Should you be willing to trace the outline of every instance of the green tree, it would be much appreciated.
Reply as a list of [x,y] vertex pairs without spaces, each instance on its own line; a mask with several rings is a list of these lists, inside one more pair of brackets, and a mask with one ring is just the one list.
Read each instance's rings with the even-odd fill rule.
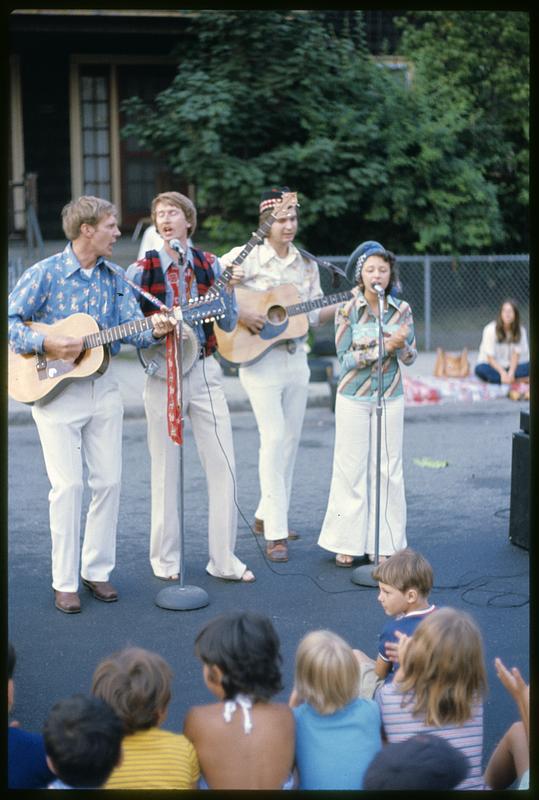
[[[431,146],[433,135],[446,125],[452,130],[454,162],[448,164],[448,179],[453,173],[452,190],[462,197],[455,209],[454,226],[466,230],[470,246],[486,247],[501,243],[506,250],[527,250],[529,246],[528,215],[529,188],[529,16],[526,12],[503,11],[466,11],[409,12],[397,23],[402,31],[400,52],[414,62],[413,93],[422,109],[422,146]],[[483,222],[469,217],[470,206],[477,202],[485,211]],[[489,205],[493,216],[487,219]]]
[[424,20],[405,22],[405,39],[414,55],[414,75],[411,84],[398,80],[374,62],[366,48],[361,11],[335,30],[324,13],[283,11],[211,11],[201,11],[192,17],[187,33],[188,60],[182,56],[172,86],[157,96],[151,109],[134,97],[125,106],[130,121],[123,131],[166,159],[173,172],[196,185],[203,230],[222,249],[246,240],[257,219],[257,199],[264,186],[282,183],[299,190],[302,242],[315,252],[349,253],[362,239],[377,238],[396,251],[469,251],[488,247],[503,240],[505,221],[501,212],[500,193],[487,167],[485,156],[470,144],[470,102],[463,77],[461,92],[452,91],[452,79],[443,73],[432,79],[425,71],[427,58],[413,35],[412,24],[419,24],[418,37],[424,29]]

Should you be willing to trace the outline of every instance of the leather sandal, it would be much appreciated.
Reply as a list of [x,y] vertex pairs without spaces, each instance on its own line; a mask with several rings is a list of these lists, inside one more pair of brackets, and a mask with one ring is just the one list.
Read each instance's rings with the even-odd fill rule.
[[343,554],[337,554],[335,558],[335,563],[337,567],[349,568],[353,566],[354,557],[349,555]]
[[282,539],[280,540],[268,540],[266,543],[266,555],[269,560],[275,562],[288,562],[288,548],[286,539]]
[[[255,517],[254,522],[252,529],[255,534],[260,535],[264,534],[264,521],[259,519]],[[288,539],[293,540],[298,540],[302,536],[295,531],[289,529],[288,534]]]

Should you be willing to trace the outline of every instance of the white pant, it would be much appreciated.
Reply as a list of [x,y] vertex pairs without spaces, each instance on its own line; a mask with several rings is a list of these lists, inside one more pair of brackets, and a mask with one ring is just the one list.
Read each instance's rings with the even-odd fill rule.
[[[198,360],[188,375],[183,377],[183,416],[190,419],[196,446],[206,477],[209,505],[208,531],[209,559],[206,569],[212,576],[239,580],[247,567],[234,554],[237,531],[237,509],[234,501],[235,463],[230,415],[221,380],[221,368],[215,358],[210,357],[203,360]],[[169,438],[167,430],[167,381],[158,377],[147,377],[144,389],[144,403],[148,426],[148,443],[151,460],[151,516],[150,561],[154,574],[160,577],[168,577],[180,572],[180,526],[178,509],[179,497],[179,447]],[[219,440],[226,453],[226,457],[221,448]]]
[[288,512],[290,501],[293,473],[307,401],[310,372],[305,351],[300,344],[295,354],[291,354],[282,346],[271,349],[260,361],[239,369],[240,381],[248,396],[255,416],[260,436],[259,465],[260,498],[255,516],[264,521],[264,534],[267,541],[288,538]]
[[[115,565],[116,536],[121,482],[121,459],[123,407],[112,363],[104,375],[94,380],[79,380],[70,384],[56,397],[47,403],[34,403],[32,412],[40,437],[47,473],[51,486],[49,497],[49,508],[52,545],[52,586],[56,591],[77,592],[79,580],[79,565],[82,577],[91,581],[107,581]],[[87,515],[81,557],[80,552],[80,537],[81,507],[83,492],[83,461],[87,467],[91,498]]]
[[[376,404],[353,399],[337,393],[336,404],[336,430],[333,469],[329,500],[318,544],[331,552],[360,556],[365,554],[374,555],[376,496],[376,445],[377,427]],[[406,507],[402,463],[404,408],[404,397],[382,401],[380,488],[380,520],[379,555],[389,555],[406,546]]]

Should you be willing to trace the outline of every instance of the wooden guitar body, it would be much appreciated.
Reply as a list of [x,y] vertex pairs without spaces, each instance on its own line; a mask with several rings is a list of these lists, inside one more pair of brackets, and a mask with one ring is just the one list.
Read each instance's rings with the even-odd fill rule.
[[[84,350],[76,361],[50,358],[45,354],[16,354],[8,347],[8,371],[9,393],[12,398],[21,402],[30,404],[47,396],[47,401],[55,396],[71,381],[100,375],[106,370],[110,357],[107,349],[100,347]],[[83,337],[99,331],[98,323],[87,314],[78,313],[50,325],[37,322],[27,323],[35,330],[46,335],[78,337]]]
[[270,349],[281,342],[306,335],[308,331],[308,320],[306,314],[289,315],[286,307],[296,305],[300,300],[299,293],[293,285],[286,284],[267,291],[257,291],[238,286],[235,290],[240,309],[260,314],[266,318],[266,323],[258,335],[253,334],[240,321],[232,332],[226,332],[217,327],[215,329],[219,353],[224,359],[234,364],[248,364],[255,363]]

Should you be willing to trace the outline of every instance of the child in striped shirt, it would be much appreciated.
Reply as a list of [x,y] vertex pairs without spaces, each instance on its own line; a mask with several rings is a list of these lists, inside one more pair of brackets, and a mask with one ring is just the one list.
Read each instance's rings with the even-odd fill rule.
[[164,722],[171,697],[172,672],[166,661],[157,654],[141,648],[130,647],[103,660],[95,670],[92,683],[92,693],[109,704],[123,723],[125,734],[122,745],[123,753],[122,763],[113,771],[104,789],[196,789],[200,771],[196,753],[192,745],[183,734],[162,730],[160,726]]
[[422,621],[411,637],[399,634],[398,658],[400,666],[392,682],[384,684],[376,694],[382,717],[383,734],[389,743],[398,742],[420,733],[432,733],[445,739],[469,759],[468,777],[455,788],[459,790],[484,790],[485,786],[482,773],[483,729],[483,698],[486,692],[487,682],[481,633],[469,614],[450,608],[442,608]]

